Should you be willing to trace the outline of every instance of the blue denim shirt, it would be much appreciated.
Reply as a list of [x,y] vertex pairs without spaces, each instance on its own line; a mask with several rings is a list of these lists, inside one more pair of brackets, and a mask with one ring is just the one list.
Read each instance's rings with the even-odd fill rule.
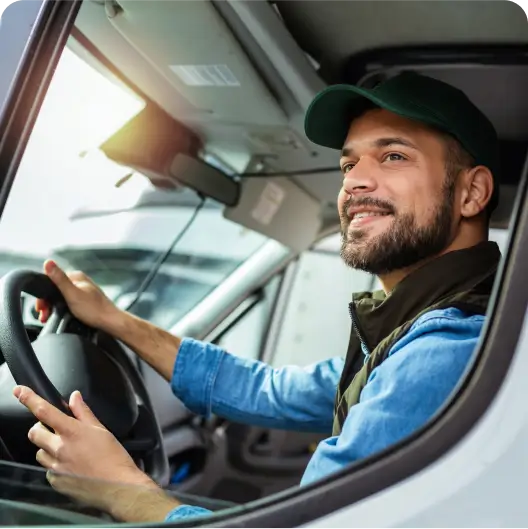
[[[484,321],[483,316],[468,316],[457,309],[431,311],[418,319],[405,335],[391,348],[388,358],[372,372],[360,396],[360,402],[351,408],[339,436],[331,436],[335,393],[344,364],[344,358],[332,358],[307,367],[287,366],[277,370],[259,361],[238,358],[213,345],[189,339],[183,340],[178,354],[171,383],[174,393],[191,411],[204,416],[215,414],[233,421],[272,428],[322,433],[330,435],[319,444],[301,480],[301,485],[310,483],[401,440],[426,423],[439,409],[458,384],[475,349]],[[171,511],[167,517],[167,521],[210,513],[206,509],[184,505]]]

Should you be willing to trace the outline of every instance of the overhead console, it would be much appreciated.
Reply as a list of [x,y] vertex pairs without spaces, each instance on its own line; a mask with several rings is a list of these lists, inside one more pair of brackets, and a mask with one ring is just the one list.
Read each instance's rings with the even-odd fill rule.
[[[172,88],[174,110],[179,119],[201,119],[227,121],[236,124],[256,124],[266,126],[286,125],[285,115],[211,2],[202,0],[175,2],[154,0],[150,1],[101,0],[96,2],[88,2],[80,12],[77,27],[116,65],[139,86],[152,87],[151,97],[156,90],[161,97],[152,99],[168,101],[162,94],[161,83]],[[141,57],[144,67],[142,73],[138,71],[141,64],[135,56]],[[127,48],[131,53],[126,58]],[[136,62],[136,70],[131,62]]]

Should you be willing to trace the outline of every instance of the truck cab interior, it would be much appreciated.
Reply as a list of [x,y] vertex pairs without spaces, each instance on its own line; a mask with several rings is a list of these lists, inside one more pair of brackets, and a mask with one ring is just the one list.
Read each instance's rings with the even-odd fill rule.
[[[500,202],[490,222],[490,237],[507,257],[526,196],[522,178],[528,163],[528,24],[521,6],[500,0],[362,1],[306,0],[245,1],[86,0],[82,2],[48,2],[43,8],[53,22],[46,30],[55,47],[35,55],[43,63],[31,75],[40,75],[41,94],[23,89],[17,96],[40,100],[0,222],[0,270],[4,278],[0,325],[14,312],[13,299],[23,296],[22,319],[9,336],[20,345],[24,328],[52,385],[44,388],[55,401],[84,381],[60,375],[50,335],[61,325],[43,330],[34,309],[35,296],[52,291],[28,274],[40,272],[44,258],[52,257],[69,269],[81,269],[94,278],[117,304],[175,334],[216,343],[231,353],[280,367],[292,364],[303,366],[346,352],[351,322],[346,308],[353,292],[379,288],[376,277],[346,267],[340,259],[340,231],[336,200],[342,181],[337,152],[313,144],[304,136],[303,116],[314,95],[329,84],[346,83],[371,87],[403,71],[419,72],[445,81],[463,90],[494,124],[500,139],[501,165]],[[341,494],[325,503],[318,494],[333,494],[333,477],[302,495],[297,485],[322,435],[275,430],[227,421],[221,417],[202,418],[188,411],[154,370],[110,337],[100,335],[98,343],[114,354],[132,385],[124,384],[111,407],[95,389],[119,381],[112,363],[93,365],[92,401],[118,433],[131,406],[135,411],[120,439],[168,493],[219,512],[214,525],[301,526],[377,492],[371,480],[349,501]],[[17,373],[5,363],[0,388],[0,435],[13,460],[4,480],[8,499],[85,514],[73,523],[112,523],[102,514],[74,506],[47,487],[34,467],[34,453],[23,436],[29,421],[7,403]],[[16,510],[14,521],[72,523],[49,513],[26,519]],[[92,338],[91,330],[72,321],[65,333]],[[357,462],[338,479],[363,472],[369,462]],[[75,344],[64,342],[60,367],[76,361],[66,350]]]

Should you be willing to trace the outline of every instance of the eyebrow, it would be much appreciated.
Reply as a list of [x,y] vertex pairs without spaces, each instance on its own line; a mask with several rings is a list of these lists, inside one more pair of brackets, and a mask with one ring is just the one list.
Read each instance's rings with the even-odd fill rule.
[[[412,142],[405,138],[399,137],[388,137],[384,138],[380,138],[376,140],[372,143],[372,147],[376,148],[380,148],[387,147],[393,145],[399,145],[407,147],[415,150],[419,150]],[[349,157],[354,155],[354,149],[350,147],[344,147],[341,152],[341,157]]]

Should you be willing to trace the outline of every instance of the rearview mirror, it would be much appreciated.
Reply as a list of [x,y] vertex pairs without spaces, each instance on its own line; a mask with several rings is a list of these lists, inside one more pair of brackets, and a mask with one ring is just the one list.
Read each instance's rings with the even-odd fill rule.
[[117,163],[131,168],[145,175],[158,188],[172,189],[182,186],[189,187],[205,197],[213,199],[227,206],[235,206],[238,202],[240,190],[239,183],[216,168],[199,159],[199,153],[202,148],[201,140],[195,133],[153,104],[148,104],[144,109],[101,145],[101,149],[106,156]]

